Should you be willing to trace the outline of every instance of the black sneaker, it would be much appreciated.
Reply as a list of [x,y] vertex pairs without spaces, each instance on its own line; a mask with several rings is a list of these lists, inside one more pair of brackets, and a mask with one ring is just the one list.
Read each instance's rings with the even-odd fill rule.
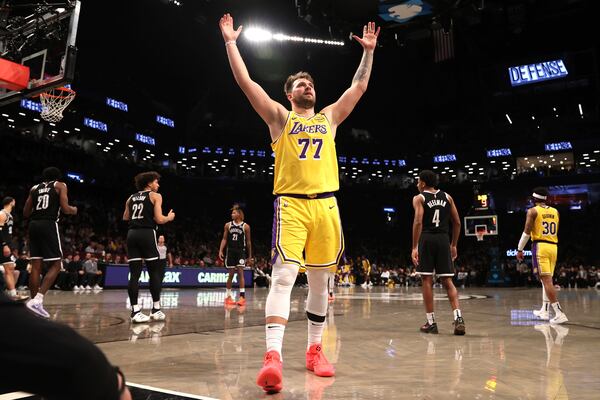
[[427,322],[427,323],[420,327],[420,331],[424,333],[438,334],[438,332],[437,323],[429,324],[429,322]]
[[466,332],[464,319],[462,317],[458,317],[454,322],[454,335],[465,335]]

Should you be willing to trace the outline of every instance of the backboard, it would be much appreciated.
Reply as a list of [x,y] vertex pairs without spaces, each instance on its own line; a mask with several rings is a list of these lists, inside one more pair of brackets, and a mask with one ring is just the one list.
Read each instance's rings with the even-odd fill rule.
[[8,104],[26,97],[30,97],[57,87],[64,86],[74,79],[76,51],[75,45],[81,5],[80,1],[70,0],[53,3],[31,1],[28,5],[8,0],[0,12],[0,58],[29,67],[30,71],[30,79],[26,88],[22,90],[11,90],[0,87],[0,106]]
[[464,216],[464,232],[465,236],[477,236],[477,232],[481,232],[485,230],[484,236],[493,235],[498,235],[498,215],[481,215],[477,216]]

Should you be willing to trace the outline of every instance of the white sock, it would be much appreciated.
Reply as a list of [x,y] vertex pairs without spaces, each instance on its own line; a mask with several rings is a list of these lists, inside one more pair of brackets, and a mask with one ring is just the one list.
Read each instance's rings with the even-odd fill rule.
[[545,303],[549,303],[549,299],[548,297],[543,283],[542,282],[542,286],[543,302]]
[[307,349],[314,344],[320,344],[322,340],[322,335],[325,323],[326,322],[317,322],[308,320],[308,342]]
[[282,361],[282,346],[285,328],[286,326],[282,324],[271,323],[267,323],[265,327],[266,335],[266,341],[267,351],[276,350],[279,354]]
[[134,312],[138,312],[141,311],[141,306],[137,304],[135,305],[133,305],[133,310]]
[[9,289],[11,290],[7,290],[7,292],[9,296],[14,296],[12,297],[16,296],[17,292],[16,293],[16,289]]
[[454,311],[453,309],[454,320],[455,320],[460,317],[462,317],[462,315],[460,309],[455,309]]
[[551,304],[553,308],[556,315],[560,315],[564,313],[563,312],[560,306],[559,302],[556,302]]
[[38,303],[43,303],[44,295],[38,292],[34,298],[33,300]]
[[157,310],[160,310],[161,306],[160,301],[156,301],[158,302],[153,302],[153,308]]
[[432,313],[426,313],[426,317],[428,322],[430,325],[434,323],[435,323],[435,319],[434,312],[430,312]]
[[226,297],[231,297],[232,294],[231,289],[226,289]]
[[244,294],[245,296],[245,287],[244,289],[243,287],[239,289],[240,294]]

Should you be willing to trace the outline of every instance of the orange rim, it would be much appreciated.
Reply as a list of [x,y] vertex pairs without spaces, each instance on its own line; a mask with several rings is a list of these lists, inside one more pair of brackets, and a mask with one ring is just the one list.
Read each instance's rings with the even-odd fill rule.
[[[43,94],[45,97],[58,98],[63,98],[68,96],[66,95],[55,95],[51,94],[48,92],[44,92],[37,94],[32,97],[41,97]],[[75,91],[69,88],[65,87],[57,87],[50,90],[56,90],[64,92],[66,92],[70,95],[71,94],[75,95],[76,93]]]

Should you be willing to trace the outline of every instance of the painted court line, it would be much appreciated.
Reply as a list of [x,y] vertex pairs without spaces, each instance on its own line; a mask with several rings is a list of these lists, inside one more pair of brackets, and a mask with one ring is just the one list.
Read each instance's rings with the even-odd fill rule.
[[181,392],[173,391],[155,387],[144,385],[133,383],[128,381],[127,386],[135,387],[141,389],[162,393],[174,395],[188,398],[202,400],[220,400],[215,398],[214,398],[195,395]]

